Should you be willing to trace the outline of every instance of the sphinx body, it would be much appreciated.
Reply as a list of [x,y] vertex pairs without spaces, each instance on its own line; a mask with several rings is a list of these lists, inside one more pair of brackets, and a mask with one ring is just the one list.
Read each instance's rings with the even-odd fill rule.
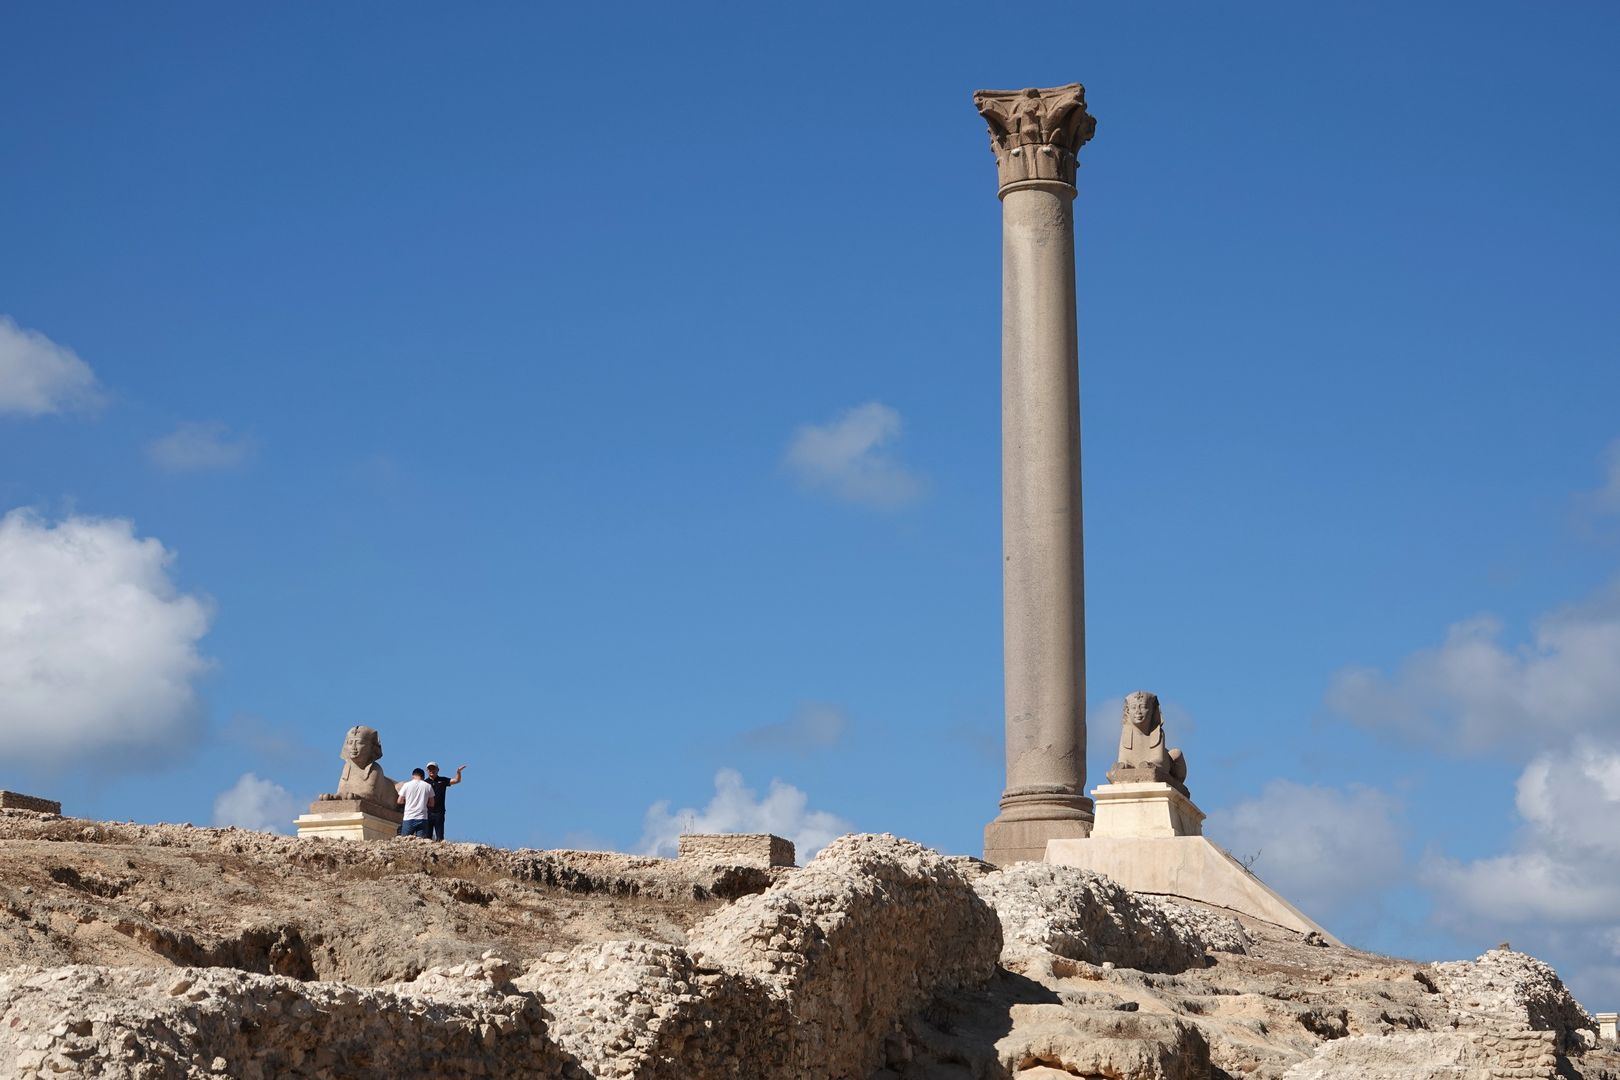
[[396,812],[397,796],[397,784],[385,775],[378,762],[383,753],[376,729],[363,725],[357,725],[348,730],[342,755],[344,764],[334,799],[359,799],[376,804],[392,812]]
[[1124,705],[1118,759],[1106,775],[1111,782],[1168,782],[1185,793],[1186,765],[1181,750],[1167,746],[1158,697],[1153,694],[1137,690],[1127,697]]

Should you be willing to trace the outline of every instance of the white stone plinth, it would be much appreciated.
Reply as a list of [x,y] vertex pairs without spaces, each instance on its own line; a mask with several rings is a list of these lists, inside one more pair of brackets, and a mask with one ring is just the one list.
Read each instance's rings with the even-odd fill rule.
[[1100,785],[1092,791],[1095,808],[1095,823],[1090,836],[1100,838],[1138,838],[1200,836],[1204,814],[1184,793],[1165,782],[1130,782]]
[[1602,1012],[1594,1014],[1599,1026],[1599,1037],[1603,1040],[1610,1042],[1617,1042],[1617,1021],[1620,1021],[1620,1015],[1615,1012]]
[[298,837],[324,837],[348,840],[378,840],[396,837],[399,832],[400,823],[357,810],[329,813],[307,813],[295,819]]
[[1051,840],[1046,847],[1046,863],[1075,866],[1106,876],[1132,891],[1185,898],[1220,907],[1304,934],[1313,930],[1335,945],[1342,943],[1284,899],[1222,849],[1203,836],[1127,837],[1100,838],[1095,833],[1084,840]]

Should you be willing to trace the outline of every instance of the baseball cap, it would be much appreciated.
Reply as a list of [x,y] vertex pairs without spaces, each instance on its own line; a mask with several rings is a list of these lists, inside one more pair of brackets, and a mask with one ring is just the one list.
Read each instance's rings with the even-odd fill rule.
[[432,768],[438,768],[438,762],[434,761],[427,762],[427,767]]

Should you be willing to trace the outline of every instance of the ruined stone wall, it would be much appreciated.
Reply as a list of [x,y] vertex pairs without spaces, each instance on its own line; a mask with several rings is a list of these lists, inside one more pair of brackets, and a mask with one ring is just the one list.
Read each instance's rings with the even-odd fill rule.
[[0,1074],[30,1080],[45,1076],[94,1077],[98,1080],[170,1080],[230,1077],[245,1080],[342,1076],[351,1080],[385,1080],[424,1075],[460,1080],[476,1078],[563,1078],[566,1059],[548,1038],[537,1000],[470,971],[452,979],[435,972],[416,983],[369,990],[223,969],[163,970],[72,966],[52,969],[18,968],[0,974]]
[[791,841],[771,834],[682,834],[678,841],[679,858],[747,866],[770,867],[791,867],[795,865],[795,848]]
[[1550,966],[1532,956],[1503,948],[1487,951],[1476,960],[1435,963],[1428,968],[1439,990],[1455,1003],[1453,1021],[1460,1026],[1501,1030],[1532,1029],[1556,1033],[1558,1050],[1572,1049],[1577,1043],[1576,1032],[1583,1029],[1595,1030],[1596,1022],[1580,1006]]
[[61,802],[4,790],[0,790],[0,809],[21,809],[39,813],[61,815]]

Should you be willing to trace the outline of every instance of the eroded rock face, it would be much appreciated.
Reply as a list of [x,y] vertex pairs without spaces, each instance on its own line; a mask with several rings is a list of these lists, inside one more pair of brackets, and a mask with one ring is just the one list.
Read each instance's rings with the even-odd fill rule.
[[[1349,1080],[1620,1077],[1620,1056],[1594,1044],[1587,1018],[1546,964],[1500,951],[1463,964],[1421,965],[1338,947],[1314,947],[1284,928],[1134,893],[1080,869],[1027,865],[996,871],[973,859],[949,859],[892,836],[846,836],[804,870],[772,872],[573,852],[510,852],[457,844],[304,842],[237,831],[32,819],[21,828],[0,810],[0,966],[37,952],[50,962],[0,969],[0,1076],[351,1078],[530,1076],[592,1080],[1033,1080],[1044,1075],[1139,1080]],[[97,957],[103,967],[49,966],[72,953]],[[723,908],[720,895],[762,889]]]
[[928,1004],[938,994],[985,983],[994,973],[1002,939],[996,917],[955,868],[931,850],[891,836],[852,835],[834,842],[803,870],[722,910],[692,929],[686,949],[623,941],[582,947],[546,959],[516,982],[545,996],[560,1044],[596,1077],[762,1080],[813,1077],[862,1077],[881,1064],[885,1040],[900,1020]]
[[170,970],[74,966],[51,969],[17,968],[0,975],[0,1073],[23,1080],[47,1076],[94,1077],[104,1080],[169,1080],[227,1076],[241,1080],[339,1076],[365,1080],[392,1080],[404,1076],[549,1078],[564,1076],[564,1057],[548,1038],[537,998],[469,973],[437,976],[422,983],[367,989],[222,969]]
[[1457,1022],[1471,1026],[1494,1026],[1509,1030],[1520,1028],[1554,1032],[1560,1051],[1578,1048],[1581,1042],[1576,1032],[1596,1029],[1596,1022],[1576,1001],[1551,967],[1534,957],[1506,949],[1494,949],[1475,960],[1432,964],[1429,972],[1459,1015]]
[[545,1011],[560,1046],[592,1077],[751,1077],[761,1059],[772,1060],[785,1021],[780,1006],[757,981],[728,971],[699,967],[683,948],[656,943],[619,941],[587,945],[546,957],[515,982],[518,987],[532,990],[546,1002]]
[[[0,984],[1,1051],[22,1055],[18,1069],[50,1068],[75,1076],[371,1076],[431,1075],[570,1076],[756,1080],[865,1075],[882,1062],[884,1042],[902,1019],[943,993],[983,983],[994,973],[1002,939],[997,918],[956,869],[931,850],[890,836],[848,836],[832,844],[809,867],[695,925],[688,946],[644,941],[594,942],[543,957],[514,980],[510,963],[491,952],[477,962],[429,969],[414,980],[369,990],[219,969],[22,969]],[[54,1035],[51,1028],[63,1014],[84,1019]],[[105,1059],[119,1063],[111,1073],[86,1064]]]

